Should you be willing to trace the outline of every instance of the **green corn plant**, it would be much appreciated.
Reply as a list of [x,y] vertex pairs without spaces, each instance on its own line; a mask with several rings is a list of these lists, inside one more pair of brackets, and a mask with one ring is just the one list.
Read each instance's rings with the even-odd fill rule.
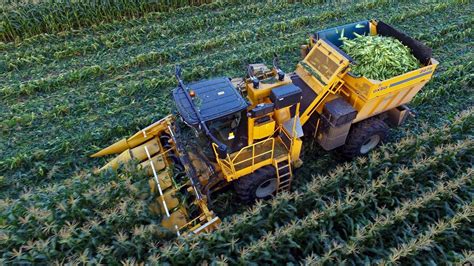
[[[391,175],[390,172],[386,172],[377,180],[371,183],[371,187],[374,187],[375,195],[372,197],[375,198],[377,194],[381,193],[376,191],[383,187],[383,190],[389,191],[396,190],[396,188],[405,185],[406,189],[406,181],[409,181],[416,176],[422,173],[426,174],[426,170],[435,166],[441,162],[457,153],[464,153],[461,149],[465,147],[466,145],[455,144],[457,145],[441,146],[434,158],[424,159],[417,162],[414,162],[412,168],[408,169],[402,169],[401,171],[397,171],[398,174],[389,181],[387,181],[388,177]],[[255,244],[251,244],[250,251],[245,250],[245,257],[241,258],[244,261],[250,259],[262,259],[262,254],[254,251],[256,246],[260,247],[269,248],[269,246],[273,246],[272,253],[276,252],[278,254],[278,250],[276,250],[277,245],[276,239],[270,237],[264,236]],[[309,232],[315,229],[314,228],[303,226],[298,228],[300,232]],[[274,261],[278,255],[273,255],[267,259]],[[471,149],[474,144],[472,141],[465,141],[470,143]],[[283,240],[292,239],[287,236],[286,235]],[[299,233],[295,233],[295,235],[300,235]],[[266,243],[268,245],[263,245],[262,243]],[[375,185],[380,183],[383,185]],[[309,245],[307,241],[305,245]]]
[[42,33],[52,33],[67,30],[75,29],[96,24],[105,21],[110,21],[118,19],[141,17],[151,12],[163,12],[192,4],[199,5],[202,3],[197,4],[192,1],[177,1],[172,5],[164,5],[157,2],[123,1],[107,1],[99,4],[95,3],[72,2],[64,3],[56,3],[44,2],[23,4],[14,9],[8,10],[2,9],[2,14],[5,19],[3,22],[4,31],[1,31],[0,40],[5,42]]
[[358,62],[351,68],[351,72],[355,74],[355,75],[364,76],[370,79],[379,80],[385,80],[405,73],[416,69],[420,67],[420,63],[413,55],[410,49],[402,44],[400,41],[392,37],[388,37],[376,35],[362,36],[364,35],[359,35],[353,39],[348,39],[343,36],[341,36],[343,43],[341,47],[345,52]]
[[[146,242],[158,237],[166,237],[167,232],[152,221],[159,221],[159,217],[150,213],[147,206],[148,180],[142,177],[125,174],[116,175],[106,174],[97,177],[89,176],[79,176],[69,179],[62,184],[53,184],[45,188],[23,194],[16,200],[2,202],[1,206],[2,214],[2,221],[8,221],[3,240],[5,244],[2,248],[2,258],[9,262],[18,261],[40,262],[53,258],[75,261],[79,257],[84,257],[84,253],[76,253],[71,258],[67,257],[70,253],[64,253],[60,250],[81,250],[88,253],[88,258],[94,257],[100,251],[98,257],[105,262],[116,261],[113,253],[105,254],[107,249],[103,247],[97,250],[94,248],[113,243],[111,247],[116,256],[126,257],[134,251],[146,248]],[[22,247],[26,240],[32,241],[31,247],[26,250]],[[9,237],[16,231],[25,232],[13,238]],[[133,229],[133,238],[124,230]],[[91,242],[95,243],[93,247],[89,246]]]
[[[71,41],[66,43],[60,43],[65,46],[62,51],[50,51],[49,53],[45,53],[48,51],[37,51],[40,53],[50,54],[54,54],[56,59],[61,58],[64,56],[72,56],[78,53],[81,54],[84,49],[79,47],[79,49],[75,49],[76,43]],[[315,15],[305,16],[305,21],[320,22],[322,23],[334,16],[329,13],[335,11],[329,11],[331,12]],[[130,32],[125,32],[128,34],[123,34],[119,40],[123,41],[131,36],[137,35],[137,33],[145,29],[131,29]],[[273,34],[265,29],[267,28],[260,27],[255,30],[258,32],[259,36],[264,35]],[[92,52],[97,50],[97,41],[91,43],[86,41],[85,44],[90,44],[90,49],[85,49]],[[250,14],[242,14],[246,17],[258,15],[262,12],[262,8],[256,9],[258,14],[255,14],[255,9],[252,9],[253,12],[247,12]],[[297,24],[290,28],[293,32],[297,28],[299,28],[310,25],[308,22],[303,25]],[[274,9],[266,11],[273,14],[274,13],[281,10],[281,8],[277,6],[271,5]],[[168,31],[175,32],[185,32],[190,27],[186,24],[183,30],[179,31],[175,29],[171,29]],[[101,36],[100,43],[104,43],[105,42],[110,43]],[[226,13],[224,18],[229,19],[230,11],[228,14],[226,9]],[[342,10],[338,10],[335,15],[342,13]],[[113,39],[118,39],[115,35],[111,35]],[[135,41],[143,41],[142,38],[139,38]],[[296,21],[301,20],[301,17],[294,20]],[[246,40],[246,37],[237,40]],[[180,26],[185,24],[175,23]],[[290,21],[289,23],[293,25],[294,23]],[[127,42],[129,45],[134,43]],[[158,32],[162,32],[163,30],[158,30]],[[223,38],[226,38],[230,35],[227,35]],[[193,23],[194,27],[196,23]],[[181,49],[182,51],[187,49]],[[201,20],[203,18],[198,18]],[[110,48],[110,45],[107,46]],[[248,10],[244,10],[244,12]],[[169,25],[172,26],[173,24]]]
[[428,204],[434,201],[441,201],[445,197],[454,194],[457,189],[469,182],[472,177],[473,169],[471,168],[467,173],[456,179],[439,183],[434,189],[425,192],[417,198],[407,200],[394,210],[386,214],[375,217],[373,222],[361,228],[358,228],[351,240],[343,245],[340,245],[336,248],[331,248],[323,255],[321,255],[321,260],[312,260],[316,264],[321,264],[329,262],[332,259],[337,256],[344,256],[361,252],[364,248],[363,243],[369,239],[380,235],[380,231],[384,230],[388,227],[400,221],[404,220],[415,211],[422,208],[426,208]]
[[394,23],[398,21],[404,21],[411,18],[415,16],[421,16],[431,12],[442,11],[448,8],[454,3],[457,1],[452,1],[454,2],[438,3],[434,6],[424,7],[422,9],[416,10],[411,10],[407,12],[401,12],[397,14],[390,18],[388,22],[390,23]]
[[[80,39],[75,39],[71,41],[60,42],[56,39],[51,39],[58,36],[53,35],[46,37],[41,35],[30,38],[25,42],[28,44],[38,44],[45,41],[56,45],[50,46],[45,50],[38,49],[37,53],[43,53],[43,55],[48,55],[63,51],[67,54],[75,54],[74,50],[66,52],[73,47],[88,45],[93,47],[100,43],[104,43],[117,42],[130,45],[142,42],[147,38],[154,39],[158,37],[163,38],[163,32],[174,33],[188,33],[189,26],[196,26],[197,22],[209,20],[212,15],[214,19],[210,22],[218,24],[226,24],[236,18],[236,12],[247,18],[255,16],[255,18],[260,17],[266,13],[272,14],[277,12],[281,12],[281,6],[277,5],[270,6],[257,3],[257,4],[245,6],[245,8],[239,8],[238,12],[233,8],[226,8],[224,12],[218,14],[218,20],[215,13],[211,15],[204,10],[193,14],[193,16],[179,17],[179,22],[174,19],[164,19],[163,16],[156,16],[156,20],[165,20],[158,24],[141,18],[137,20],[127,20],[126,23],[122,22],[117,22],[114,24],[103,24],[95,26],[94,29],[101,32],[106,31],[104,35],[95,36],[91,39],[87,35]],[[140,36],[140,38],[131,38],[134,42],[128,42],[124,43],[121,41],[131,36]],[[74,37],[75,33],[67,32],[65,37]],[[96,51],[98,47],[94,47],[91,51]],[[123,27],[123,24],[132,27]],[[206,31],[200,31],[201,34]],[[28,47],[32,49],[37,47]],[[196,27],[192,28],[196,31]],[[174,15],[179,16],[179,13]],[[114,29],[111,32],[110,28]]]
[[[285,226],[279,228],[273,232],[269,232],[257,241],[244,248],[240,251],[241,256],[240,260],[243,262],[251,260],[256,254],[260,254],[261,251],[271,249],[272,246],[277,246],[282,244],[280,241],[286,242],[291,240],[294,235],[298,235],[302,231],[308,231],[311,227],[319,224],[319,220],[326,218],[332,217],[347,210],[355,208],[359,204],[364,204],[365,201],[375,196],[375,190],[385,185],[383,180],[375,180],[370,187],[356,194],[350,191],[347,192],[345,198],[341,200],[331,200],[323,206],[323,211],[315,210],[300,220],[291,222]],[[292,247],[297,248],[301,248],[301,246],[296,243],[294,241]],[[274,256],[279,256],[275,254]]]
[[[446,220],[441,220],[437,222],[427,230],[414,238],[407,243],[403,244],[397,248],[393,249],[391,253],[386,260],[381,261],[379,264],[382,265],[391,265],[395,264],[404,257],[416,255],[420,251],[431,247],[434,243],[437,236],[441,235],[445,232],[449,230],[454,230],[465,220],[470,220],[474,215],[474,207],[472,202],[464,205],[460,209],[454,216]],[[472,171],[470,176],[472,179]]]
[[465,265],[471,263],[473,260],[474,262],[474,251],[470,250],[466,250],[462,252],[462,257],[456,261],[455,262],[459,265]]

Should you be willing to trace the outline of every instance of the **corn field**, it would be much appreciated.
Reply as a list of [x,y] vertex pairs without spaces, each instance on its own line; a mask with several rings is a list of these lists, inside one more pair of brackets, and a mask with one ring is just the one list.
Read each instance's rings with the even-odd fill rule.
[[[420,2],[373,0],[342,4],[330,1],[252,1],[107,1],[102,4],[76,1],[62,2],[35,1],[1,6],[0,54],[0,264],[189,264],[298,264],[303,265],[376,264],[380,265],[445,264],[459,265],[473,261],[474,176],[474,113],[472,96],[474,64],[473,44],[474,6],[471,1],[424,1]],[[143,173],[127,171],[94,174],[94,170],[105,162],[87,157],[100,147],[126,136],[170,113],[172,106],[170,92],[176,85],[173,73],[176,63],[184,67],[183,79],[189,81],[219,76],[243,76],[247,64],[257,62],[271,63],[274,52],[280,56],[281,67],[287,72],[292,71],[300,59],[299,46],[307,43],[309,34],[327,28],[375,17],[391,24],[433,48],[433,55],[440,63],[433,79],[418,93],[410,104],[414,114],[403,127],[392,129],[388,142],[365,157],[344,161],[308,142],[304,148],[304,166],[296,171],[292,190],[247,207],[240,204],[232,191],[221,193],[212,207],[223,219],[222,225],[213,233],[176,238],[160,226],[160,217],[147,209],[153,197]]]
[[6,7],[1,7],[2,21],[0,35],[0,41],[12,41],[25,38],[39,34],[48,33],[54,33],[82,28],[96,25],[105,22],[150,16],[161,17],[163,12],[187,6],[197,6],[213,2],[210,0],[169,0],[127,1],[121,0],[119,1],[91,1],[87,2],[83,1],[41,1],[29,3],[29,2],[20,3],[13,9]]

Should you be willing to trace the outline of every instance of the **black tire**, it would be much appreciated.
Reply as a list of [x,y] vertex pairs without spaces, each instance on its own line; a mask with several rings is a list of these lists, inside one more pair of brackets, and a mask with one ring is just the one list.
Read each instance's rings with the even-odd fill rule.
[[265,185],[272,186],[272,182],[276,182],[277,181],[276,176],[275,168],[272,166],[266,166],[256,170],[256,171],[251,174],[244,176],[235,181],[234,182],[234,188],[240,200],[245,203],[250,203],[258,199],[268,199],[273,195],[277,188],[275,183],[275,187],[274,191],[270,194],[266,196],[258,196],[257,189],[261,186],[265,187]]
[[340,151],[344,157],[348,158],[352,158],[358,156],[365,155],[378,146],[378,145],[386,140],[388,134],[389,128],[385,122],[378,118],[370,118],[353,125],[351,128],[345,143],[340,149]]

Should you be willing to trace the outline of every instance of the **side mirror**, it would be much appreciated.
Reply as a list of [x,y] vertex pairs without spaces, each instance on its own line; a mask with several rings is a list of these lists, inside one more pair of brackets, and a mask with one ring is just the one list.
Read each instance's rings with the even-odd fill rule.
[[219,144],[217,148],[217,152],[219,159],[223,159],[227,158],[227,146],[224,144]]
[[274,53],[273,64],[273,66],[277,73],[279,82],[280,81],[283,81],[285,76],[285,73],[280,69],[279,64],[280,66],[278,54]]
[[255,76],[255,72],[254,68],[250,65],[249,64],[247,71],[248,75],[252,82],[255,89],[257,89],[259,86],[259,81],[257,77]]

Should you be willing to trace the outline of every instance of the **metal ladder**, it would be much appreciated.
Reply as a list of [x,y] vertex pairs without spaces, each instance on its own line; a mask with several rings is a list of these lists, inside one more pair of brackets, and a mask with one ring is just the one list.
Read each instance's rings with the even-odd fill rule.
[[277,177],[277,183],[278,187],[277,192],[279,192],[290,189],[293,175],[292,174],[292,170],[290,161],[290,156],[289,153],[286,157],[281,157],[275,160],[275,165]]

